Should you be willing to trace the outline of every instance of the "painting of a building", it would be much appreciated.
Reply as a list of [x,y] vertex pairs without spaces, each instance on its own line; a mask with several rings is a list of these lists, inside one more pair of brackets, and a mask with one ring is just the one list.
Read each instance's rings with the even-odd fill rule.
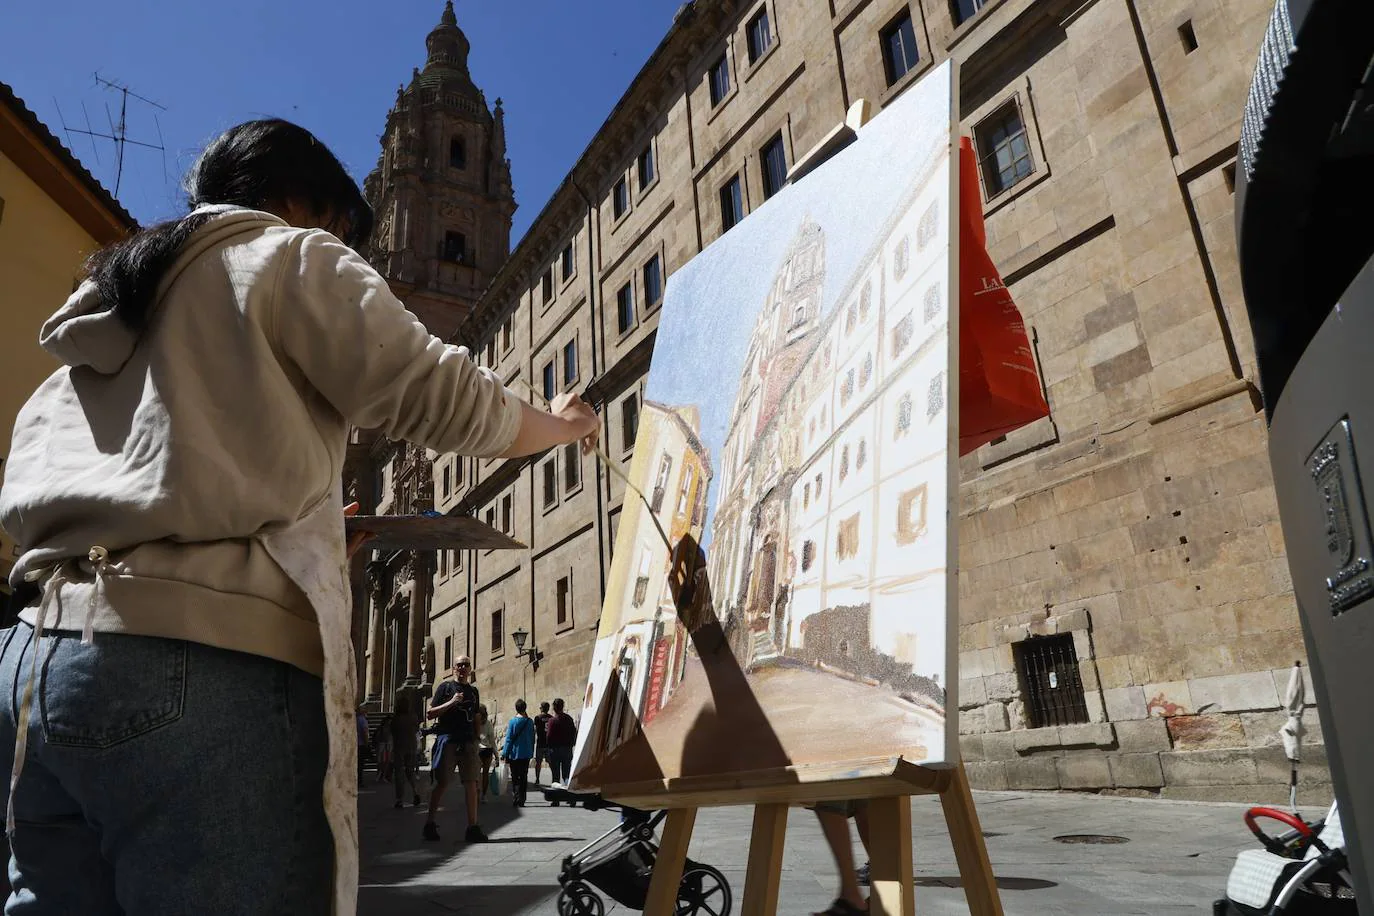
[[687,642],[669,586],[670,546],[701,539],[712,468],[710,457],[699,438],[700,412],[692,407],[674,407],[646,400],[641,414],[635,457],[630,467],[631,479],[648,482],[640,497],[627,499],[603,617],[603,635],[597,645],[586,701],[589,708],[598,698],[595,691],[615,678],[615,694],[597,730],[597,745],[604,754],[620,744],[658,712],[680,674]]
[[[958,279],[953,254],[952,67],[942,67],[862,130],[853,144],[775,198],[675,274],[668,287],[629,480],[646,494],[651,513],[627,499],[590,679],[589,730],[573,772],[581,785],[768,771],[803,780],[806,766],[896,757],[934,764],[952,759],[953,721],[946,695],[953,665],[953,538],[948,507],[957,433],[949,407],[953,344],[949,305]],[[675,471],[681,454],[712,456],[714,473],[694,498]],[[867,735],[863,753],[833,741],[837,709]],[[687,581],[686,558],[705,563],[688,600],[668,586]],[[689,636],[685,653],[664,642],[662,621],[672,620]],[[690,417],[691,440],[668,423]]]
[[[755,324],[726,439],[721,501],[713,520],[712,569],[720,615],[746,636],[735,641],[742,664],[759,665],[783,656],[891,684],[943,710],[944,621],[917,634],[910,623],[918,606],[944,616],[945,543],[940,512],[947,496],[945,434],[948,418],[944,353],[948,293],[941,221],[949,219],[936,187],[926,187],[849,279],[844,297],[821,319],[825,235],[812,220],[802,225]],[[936,537],[927,521],[933,504],[936,510]],[[922,658],[919,641],[933,644]]]

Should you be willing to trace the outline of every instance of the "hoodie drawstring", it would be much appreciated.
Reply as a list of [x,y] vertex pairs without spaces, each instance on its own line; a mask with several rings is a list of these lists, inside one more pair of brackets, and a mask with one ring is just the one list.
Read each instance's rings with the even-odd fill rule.
[[[68,561],[62,561],[53,566],[31,570],[24,576],[25,582],[34,583],[46,579],[36,617],[32,649],[31,671],[19,705],[16,741],[6,818],[6,829],[11,835],[15,828],[14,800],[26,757],[29,730],[40,669],[40,651],[50,606],[63,584],[70,580],[66,568]],[[98,596],[102,592],[108,565],[108,552],[104,547],[93,546],[87,557],[94,567],[95,574],[86,621],[82,633],[82,643],[89,646],[93,641],[93,626]]]

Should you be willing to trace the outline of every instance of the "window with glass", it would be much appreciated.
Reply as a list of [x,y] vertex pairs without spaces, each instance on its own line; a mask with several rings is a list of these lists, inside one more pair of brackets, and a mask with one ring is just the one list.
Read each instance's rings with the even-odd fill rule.
[[545,461],[542,467],[543,489],[543,506],[546,510],[556,505],[558,498],[556,455]]
[[491,654],[496,655],[502,654],[504,642],[504,608],[498,608],[491,613]]
[[656,254],[643,266],[643,285],[646,303],[646,309],[652,309],[662,301],[663,287],[662,264],[660,256]]
[[563,352],[563,363],[564,367],[563,378],[565,387],[570,386],[576,382],[579,376],[577,341],[573,339],[565,344]]
[[771,46],[773,42],[773,37],[766,5],[749,21],[746,28],[747,48],[750,64],[756,62]]
[[649,143],[638,157],[637,163],[638,185],[641,192],[646,189],[656,180],[656,164],[653,144]]
[[887,84],[891,87],[916,66],[919,59],[919,53],[916,45],[914,24],[909,9],[905,10],[880,33]]
[[581,485],[582,475],[582,459],[580,451],[581,443],[572,443],[565,446],[563,450],[564,474],[564,482],[565,492],[571,493]]
[[614,217],[618,219],[628,211],[629,207],[629,197],[628,184],[626,179],[623,176],[614,186],[612,194],[612,207]]
[[951,0],[951,11],[956,25],[961,24],[974,16],[989,0]]
[[1015,185],[1033,173],[1034,165],[1028,136],[1017,101],[1014,97],[978,125],[974,131],[977,144],[981,171],[987,195],[990,198]]
[[554,361],[550,360],[544,367],[542,372],[543,392],[544,399],[551,402],[557,393],[556,386],[556,373]]
[[509,316],[502,325],[501,336],[501,348],[503,353],[508,352],[513,348],[513,316]]
[[617,324],[618,330],[622,335],[635,326],[635,309],[632,285],[626,282],[617,293]]
[[740,178],[737,173],[720,190],[720,200],[722,224],[722,232],[727,232],[743,219],[743,210],[742,191]]
[[543,276],[541,284],[542,288],[542,302],[546,305],[552,300],[554,293],[554,281],[553,268],[551,265]]
[[622,426],[621,433],[623,451],[628,452],[634,448],[637,433],[639,414],[639,404],[637,394],[632,394],[622,402],[621,410]]
[[765,199],[769,198],[782,189],[787,179],[787,166],[784,142],[780,131],[761,149],[763,187]]
[[502,497],[501,504],[501,513],[502,531],[510,535],[513,531],[513,494],[507,493]]
[[720,104],[730,92],[731,85],[729,68],[727,55],[722,54],[720,58],[710,67],[708,78],[711,103],[713,107]]
[[574,244],[570,241],[563,251],[561,257],[562,280],[566,281],[571,279],[575,272]]

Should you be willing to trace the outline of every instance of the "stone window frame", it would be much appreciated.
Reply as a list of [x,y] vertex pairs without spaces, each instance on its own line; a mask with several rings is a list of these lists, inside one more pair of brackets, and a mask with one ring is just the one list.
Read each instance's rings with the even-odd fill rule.
[[[741,33],[744,37],[745,63],[739,82],[748,82],[776,52],[782,41],[776,7],[776,0],[764,0],[755,6],[749,7],[747,15],[741,17]],[[761,14],[767,15],[772,42],[755,59],[749,60],[749,29]]]
[[[720,215],[719,221],[713,221],[720,227],[716,238],[720,238],[745,220],[750,214],[748,195],[748,170],[742,166],[735,171],[728,174],[724,179],[717,184],[715,196]],[[723,193],[732,182],[737,183],[739,190],[739,216],[729,227],[725,226],[723,199]]]
[[[1008,622],[992,628],[992,647],[986,651],[996,659],[996,669],[990,676],[1010,676],[1015,683],[1015,692],[1004,701],[1024,704],[1025,690],[1015,656],[1014,645],[1034,636],[1072,634],[1089,721],[1082,726],[1049,726],[1041,728],[1017,728],[1014,720],[1008,731],[1018,735],[1018,749],[1022,744],[1029,750],[1060,747],[1059,729],[1110,725],[1106,707],[1105,695],[1097,668],[1097,656],[1092,634],[1092,623],[1087,601],[1069,602],[1070,609],[1058,614],[1047,616],[1028,622]],[[1020,721],[1026,721],[1026,714],[1023,709]],[[1106,740],[1111,743],[1110,726]]]
[[631,441],[627,443],[623,440],[627,431],[626,417],[626,406],[632,399],[634,403],[634,431],[636,440],[642,414],[643,401],[640,389],[636,387],[619,399],[618,405],[621,418],[620,422],[621,450],[622,458],[627,459],[633,454],[635,443]]
[[[739,93],[742,80],[735,53],[735,35],[733,31],[724,38],[721,44],[715,45],[712,52],[704,57],[705,62],[702,66],[702,76],[708,112],[706,123],[710,125]],[[711,101],[711,74],[722,58],[725,62],[729,73],[730,85],[718,101]]]
[[[636,189],[633,196],[637,204],[660,184],[662,171],[657,142],[659,133],[654,132],[640,148],[635,157],[633,170]],[[653,168],[653,176],[647,185],[641,182],[642,177],[641,164],[646,152],[650,155]]]
[[[791,149],[790,121],[781,126],[768,137],[755,153],[759,163],[759,188],[762,200],[769,200],[788,187],[788,177],[795,163],[795,155]],[[768,166],[766,155],[776,144],[781,149],[784,168],[778,186],[770,193],[768,189]],[[790,154],[793,162],[787,161]]]
[[[937,57],[932,47],[926,47],[929,31],[926,21],[924,4],[917,2],[907,2],[893,8],[872,37],[879,46],[877,62],[881,72],[881,83],[884,87],[878,95],[878,109],[883,109],[936,65]],[[888,84],[888,67],[886,53],[882,45],[884,32],[900,18],[902,9],[910,14],[915,34],[918,58],[914,66],[894,82]]]
[[[565,501],[581,492],[585,486],[586,476],[586,469],[580,449],[581,443],[571,443],[562,447],[563,456],[562,460],[563,464],[560,482],[562,497]],[[569,468],[577,468],[577,479],[575,484],[569,485]]]
[[[559,267],[557,281],[558,290],[560,294],[576,281],[579,273],[578,258],[577,234],[575,232],[560,250],[557,258]],[[570,273],[564,268],[568,262],[571,266]]]
[[[643,261],[636,273],[641,286],[644,316],[651,315],[661,307],[666,296],[666,287],[668,276],[667,263],[665,253],[661,244],[653,246],[653,252],[647,259]],[[659,295],[655,301],[649,301],[647,286],[644,280],[645,270],[656,259],[658,263],[659,277]]]
[[[1039,125],[1030,75],[1023,74],[1011,81],[1007,87],[961,119],[961,131],[973,138],[980,193],[983,201],[985,218],[1043,183],[1052,176],[1053,168],[1046,154]],[[978,128],[1013,100],[1019,108],[1031,155],[1033,172],[1024,179],[990,196],[981,169],[982,152],[977,143]]]
[[[555,635],[559,635],[573,629],[575,625],[575,579],[573,567],[568,567],[566,576],[559,577],[555,580],[554,597],[554,619]],[[565,621],[558,621],[558,587],[563,581],[567,581],[566,598],[567,612]]]
[[[634,270],[630,276],[615,289],[615,312],[616,342],[620,343],[633,335],[640,325],[639,309],[636,290]],[[629,290],[630,320],[622,331],[621,327],[622,310],[621,293]]]
[[[608,197],[611,215],[611,232],[614,233],[627,221],[634,210],[636,202],[636,196],[632,189],[632,182],[630,170],[622,170],[612,182]],[[616,214],[616,192],[623,184],[624,190],[624,209]]]
[[561,478],[559,473],[558,452],[562,449],[553,449],[546,459],[539,463],[539,473],[536,479],[537,481],[541,514],[546,516],[557,509],[562,504],[561,491]]
[[[505,636],[505,621],[506,605],[503,600],[489,612],[488,619],[488,634],[490,638],[490,658],[494,660],[502,658],[506,655]],[[499,632],[496,625],[499,620],[500,626]]]

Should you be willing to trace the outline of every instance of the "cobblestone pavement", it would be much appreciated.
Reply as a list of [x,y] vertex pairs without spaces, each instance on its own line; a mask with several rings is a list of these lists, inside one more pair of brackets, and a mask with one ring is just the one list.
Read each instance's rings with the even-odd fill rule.
[[[1063,793],[974,793],[1007,915],[1087,914],[1108,916],[1210,913],[1211,901],[1220,894],[1237,851],[1255,845],[1241,821],[1244,806],[1091,796]],[[439,814],[443,840],[432,844],[420,840],[425,808],[393,809],[391,787],[370,778],[359,799],[362,848],[360,914],[370,916],[555,914],[560,859],[610,828],[618,818],[611,812],[548,806],[535,791],[526,809],[513,809],[506,798],[484,804],[481,819],[493,842],[473,845],[462,844],[462,801]],[[780,916],[810,913],[825,908],[834,893],[835,870],[811,812],[795,808],[790,814],[779,907]],[[937,799],[914,800],[913,824],[918,913],[927,916],[967,913]],[[690,857],[717,867],[728,877],[735,894],[733,912],[738,913],[752,816],[749,808],[706,809],[698,816]],[[1053,838],[1069,834],[1104,834],[1128,840],[1111,845],[1063,844]],[[608,915],[635,912],[606,901]]]

